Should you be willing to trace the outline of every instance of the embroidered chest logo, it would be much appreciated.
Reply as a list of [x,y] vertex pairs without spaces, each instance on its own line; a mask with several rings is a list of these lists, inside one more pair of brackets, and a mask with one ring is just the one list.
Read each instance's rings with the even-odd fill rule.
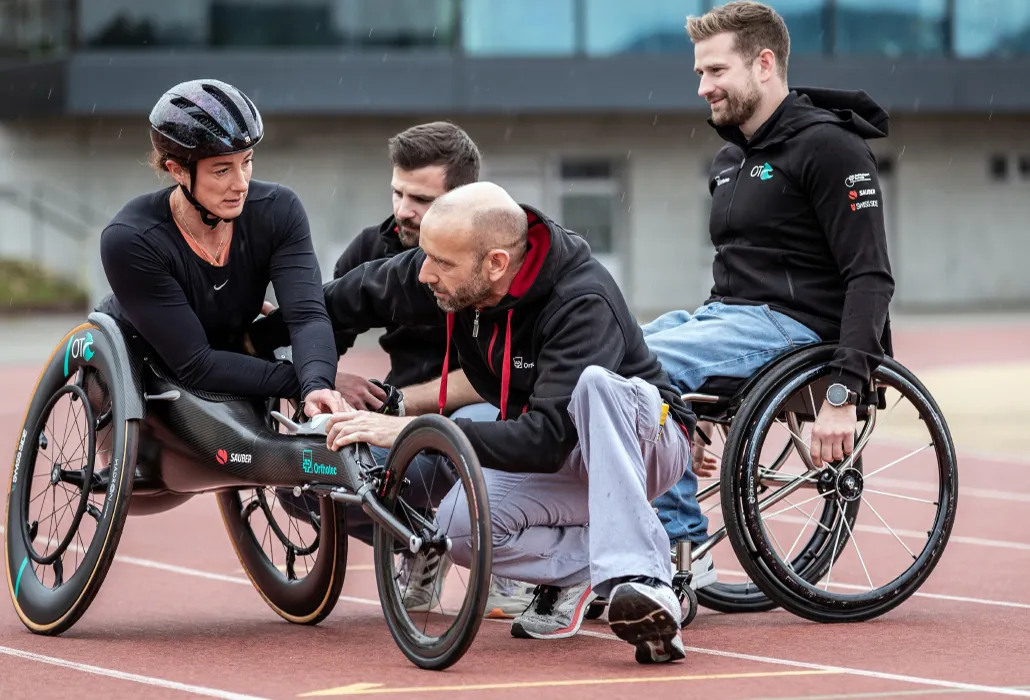
[[526,361],[520,356],[512,358],[513,365],[515,369],[531,369],[535,367],[535,363]]

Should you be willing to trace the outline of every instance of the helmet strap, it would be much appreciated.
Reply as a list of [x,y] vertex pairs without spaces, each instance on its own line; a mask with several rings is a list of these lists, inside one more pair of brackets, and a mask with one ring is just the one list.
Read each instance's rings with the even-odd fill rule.
[[[201,204],[195,197],[192,192],[193,187],[195,187],[197,172],[196,163],[191,161],[189,164],[190,176],[190,187],[188,188],[180,183],[180,188],[187,199],[199,213],[203,223],[209,226],[213,230],[223,219],[214,215]],[[232,219],[225,219],[229,223]]]

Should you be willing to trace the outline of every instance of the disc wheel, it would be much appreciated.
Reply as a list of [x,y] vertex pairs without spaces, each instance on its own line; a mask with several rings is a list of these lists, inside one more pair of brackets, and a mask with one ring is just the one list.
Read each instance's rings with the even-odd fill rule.
[[[442,570],[451,572],[450,578],[440,581],[434,589],[446,593],[430,602],[427,611],[408,610],[404,602],[408,583],[401,569],[408,542],[399,542],[392,532],[377,525],[374,534],[374,557],[379,595],[386,622],[398,646],[410,661],[422,669],[440,670],[450,667],[462,658],[472,643],[481,625],[489,592],[492,557],[491,523],[485,484],[475,452],[465,436],[453,422],[440,416],[428,415],[414,419],[402,432],[390,452],[386,462],[385,488],[379,489],[380,501],[393,516],[426,542],[418,552],[406,552],[415,562],[448,559],[451,548],[444,535],[457,515],[469,524],[469,533],[461,538],[467,541],[468,566],[443,566]],[[406,474],[413,460],[423,454],[431,458],[446,460],[455,479],[455,486],[435,514],[405,502]],[[434,484],[420,484],[426,493],[434,493]],[[459,586],[466,590],[462,597],[452,592]],[[453,505],[445,505],[452,494]]]
[[37,381],[19,433],[12,471],[5,520],[5,559],[10,593],[18,619],[33,633],[56,636],[71,627],[84,615],[102,586],[117,549],[131,499],[138,435],[138,423],[125,417],[125,401],[118,391],[116,359],[97,326],[87,322],[70,331],[53,351]]
[[329,615],[339,600],[346,573],[348,545],[345,507],[327,496],[317,497],[311,494],[295,497],[287,490],[259,488],[224,491],[216,494],[219,508],[233,547],[245,572],[260,595],[274,612],[292,624],[316,625]]

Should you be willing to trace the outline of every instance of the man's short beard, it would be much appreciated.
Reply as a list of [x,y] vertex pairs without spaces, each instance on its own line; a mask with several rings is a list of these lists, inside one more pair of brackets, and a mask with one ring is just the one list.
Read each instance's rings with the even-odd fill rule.
[[756,81],[751,77],[748,82],[747,90],[737,97],[726,92],[726,108],[722,114],[718,115],[713,114],[713,122],[719,126],[741,126],[754,116],[761,101],[761,93]]

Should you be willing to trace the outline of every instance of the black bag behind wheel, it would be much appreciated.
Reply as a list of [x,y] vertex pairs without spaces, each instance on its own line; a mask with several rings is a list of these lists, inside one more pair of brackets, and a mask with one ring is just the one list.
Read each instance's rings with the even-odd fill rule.
[[[298,624],[314,625],[325,619],[338,603],[346,573],[348,544],[345,506],[327,497],[309,497],[277,505],[276,488],[229,490],[215,495],[233,547],[244,570],[258,592],[273,611],[287,621]],[[300,537],[301,525],[312,528],[316,533],[313,539]],[[318,508],[313,516],[298,512],[307,504]],[[304,563],[312,554],[316,557],[310,568],[297,562],[299,556]],[[262,545],[266,541],[274,552],[271,560]],[[285,525],[280,521],[284,516],[298,522]],[[246,504],[241,496],[248,496]]]
[[[45,362],[34,389],[18,435],[5,518],[5,558],[9,589],[17,616],[28,629],[37,634],[58,635],[73,626],[88,609],[100,589],[113,560],[128,511],[132,490],[138,438],[138,421],[126,419],[127,399],[122,376],[129,368],[119,367],[118,353],[95,323],[83,323],[65,335]],[[51,458],[63,446],[55,442],[65,436],[51,434],[48,424],[53,408],[67,402],[76,407],[86,454],[72,465]],[[50,534],[34,513],[37,504],[30,503],[33,484],[53,488],[67,498],[72,516],[68,531]],[[93,484],[93,488],[66,482],[66,474],[75,474]],[[55,579],[52,586],[43,584],[47,577]],[[59,477],[56,484],[41,476]],[[50,500],[44,493],[39,501]]]

